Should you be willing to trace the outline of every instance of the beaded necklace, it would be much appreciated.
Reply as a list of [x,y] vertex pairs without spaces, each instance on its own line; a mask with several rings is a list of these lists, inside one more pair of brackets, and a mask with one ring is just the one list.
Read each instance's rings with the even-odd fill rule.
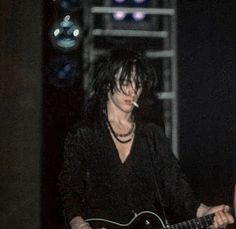
[[[107,113],[108,112],[104,111],[105,117],[105,121],[108,128],[110,132],[114,137],[117,141],[123,144],[130,142],[132,139],[133,138],[136,127],[135,123],[133,121],[131,129],[126,133],[124,134],[119,134],[115,132],[111,124],[108,119]],[[126,140],[122,140],[118,137],[126,137],[130,136],[130,135],[132,136],[128,139]]]

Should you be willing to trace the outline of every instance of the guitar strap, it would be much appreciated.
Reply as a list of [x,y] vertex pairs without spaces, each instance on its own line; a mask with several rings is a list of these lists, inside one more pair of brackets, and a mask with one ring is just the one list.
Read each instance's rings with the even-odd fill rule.
[[[153,152],[157,151],[156,147],[155,146],[155,142],[154,144],[155,139],[153,135],[152,136],[148,136],[148,134],[146,134],[146,138],[148,145],[148,151],[149,157],[151,164],[152,168],[152,172],[154,179],[156,192],[156,198],[157,202],[159,200],[160,205],[162,213],[164,218],[166,228],[167,227],[171,226],[170,225],[168,221],[166,212],[164,206],[164,202],[162,198],[162,197],[158,183],[157,174],[155,173],[159,170],[157,170],[154,157]],[[150,131],[151,130],[146,130],[146,133],[149,133]]]

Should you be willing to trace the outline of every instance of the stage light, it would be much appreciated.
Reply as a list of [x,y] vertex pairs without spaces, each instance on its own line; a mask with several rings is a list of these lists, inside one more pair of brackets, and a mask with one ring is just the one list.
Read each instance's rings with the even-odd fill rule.
[[81,6],[81,1],[79,0],[59,0],[59,5],[64,9],[68,11],[73,12],[77,11]]
[[127,15],[125,12],[121,11],[116,11],[118,12],[113,13],[113,16],[114,20],[119,21],[121,21],[125,19]]
[[147,1],[145,0],[133,0],[135,3],[140,4],[145,3]]
[[79,45],[81,38],[81,30],[78,24],[74,21],[72,21],[69,15],[66,15],[63,19],[55,24],[52,29],[50,33],[50,36],[53,46],[63,51],[70,51],[76,49]]
[[58,88],[67,88],[73,86],[74,83],[78,74],[79,66],[78,61],[74,59],[70,59],[66,57],[58,57],[56,58],[50,62],[49,66],[48,64],[49,81],[52,85]]
[[136,21],[141,21],[145,19],[146,16],[147,15],[141,12],[136,12],[132,14],[133,19]]
[[121,0],[109,0],[111,1],[109,5],[109,6],[114,7],[113,10],[115,10],[111,13],[110,17],[104,17],[104,25],[106,28],[120,30],[152,30],[157,27],[156,26],[156,18],[158,17],[152,17],[150,13],[145,13],[146,9],[149,11],[149,8],[153,8],[155,5],[154,0],[153,1],[149,0],[125,0],[127,1]]
[[124,3],[126,1],[124,0],[114,0],[115,3]]

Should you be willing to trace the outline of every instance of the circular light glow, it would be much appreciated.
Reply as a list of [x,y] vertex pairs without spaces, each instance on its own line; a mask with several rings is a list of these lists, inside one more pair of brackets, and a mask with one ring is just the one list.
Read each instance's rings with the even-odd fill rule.
[[53,46],[64,51],[70,51],[75,49],[79,46],[80,40],[81,30],[79,26],[79,25],[76,24],[76,22],[72,21],[69,15],[66,15],[62,20],[57,22],[53,27],[50,33],[50,36]]
[[77,11],[81,6],[81,1],[79,0],[59,0],[59,3],[62,8],[68,11],[73,12]]
[[134,20],[139,21],[145,20],[144,19],[146,16],[147,15],[141,12],[134,12],[136,13],[132,13],[134,14],[132,15],[134,19]]
[[73,34],[75,37],[79,36],[80,32],[79,29],[75,29],[73,33]]
[[64,18],[64,21],[69,21],[70,19],[70,15],[66,15]]
[[113,18],[118,21],[120,21],[124,20],[127,14],[125,12],[121,11],[116,11],[118,12],[113,13]]
[[48,71],[49,75],[48,78],[50,83],[54,86],[58,88],[67,88],[73,86],[74,83],[78,74],[78,61],[76,61],[73,59],[71,59],[63,57],[57,57],[49,63],[48,67]]
[[60,31],[59,29],[55,29],[54,34],[55,37],[59,35]]

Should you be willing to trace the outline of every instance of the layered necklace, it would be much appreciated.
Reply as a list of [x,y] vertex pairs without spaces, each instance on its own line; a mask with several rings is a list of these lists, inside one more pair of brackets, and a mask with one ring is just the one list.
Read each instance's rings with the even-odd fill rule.
[[[135,122],[132,122],[132,125],[130,129],[127,133],[121,134],[116,133],[113,128],[111,124],[108,119],[107,113],[108,112],[104,111],[105,117],[105,121],[108,128],[110,132],[117,141],[123,144],[130,142],[133,138],[136,127]],[[131,137],[126,140],[123,140],[119,138],[124,138],[129,136]]]

